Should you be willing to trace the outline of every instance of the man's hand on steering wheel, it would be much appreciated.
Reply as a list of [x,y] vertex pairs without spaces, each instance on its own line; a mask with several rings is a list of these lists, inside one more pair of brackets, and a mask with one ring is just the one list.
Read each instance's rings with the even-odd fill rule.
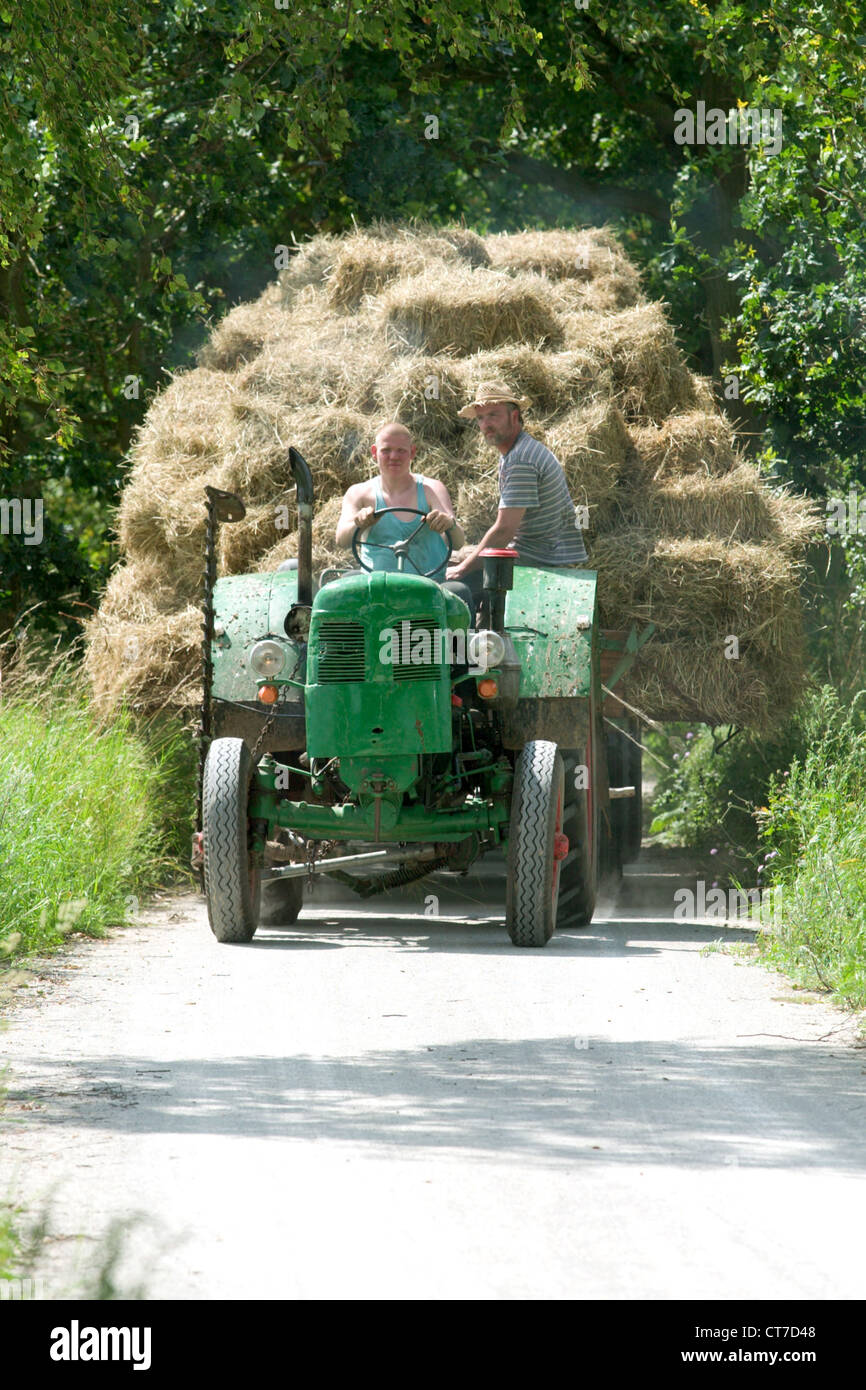
[[[373,572],[374,567],[364,564],[358,548],[361,535],[372,522],[391,512],[407,513],[419,516],[421,520],[415,530],[401,540],[388,545],[367,540],[363,542],[368,548],[388,550],[411,562],[416,573],[423,577],[433,578],[447,562],[452,553],[453,545],[447,531],[454,523],[454,519],[437,508],[425,513],[416,508],[406,507],[391,507],[378,510],[364,508],[356,516],[356,527],[352,539],[352,552],[360,567],[367,572]],[[429,572],[420,572],[407,549],[425,524],[441,536],[447,549],[443,559]],[[369,522],[364,514],[369,510],[373,512],[373,517]],[[436,524],[430,525],[432,517]]]
[[450,530],[455,524],[455,518],[442,510],[433,508],[426,514],[425,523],[430,530],[438,534],[442,534]]

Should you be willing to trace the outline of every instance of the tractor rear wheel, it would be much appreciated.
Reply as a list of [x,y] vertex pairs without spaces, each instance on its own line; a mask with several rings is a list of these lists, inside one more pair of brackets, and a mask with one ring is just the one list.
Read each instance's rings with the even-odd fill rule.
[[560,874],[559,929],[571,929],[589,925],[594,912],[598,886],[601,821],[600,800],[593,754],[594,746],[591,742],[585,749],[563,751],[566,777],[565,792],[565,809],[563,829],[569,843],[568,853],[562,863]]
[[304,881],[302,877],[268,879],[263,882],[259,915],[259,925],[279,927],[292,925],[297,919],[303,905]]
[[209,922],[215,936],[220,943],[240,943],[252,941],[258,923],[261,891],[260,869],[249,849],[248,805],[253,774],[253,764],[248,748],[242,739],[225,737],[214,740],[208,749],[203,778],[203,807],[204,873]]
[[518,755],[512,796],[508,849],[506,900],[506,925],[513,945],[543,947],[553,934],[556,923],[563,846],[564,782],[563,762],[555,743],[536,739],[526,744]]

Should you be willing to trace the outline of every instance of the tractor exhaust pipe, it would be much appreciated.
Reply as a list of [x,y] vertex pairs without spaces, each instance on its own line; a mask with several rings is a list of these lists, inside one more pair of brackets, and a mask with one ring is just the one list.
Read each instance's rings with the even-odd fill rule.
[[513,570],[515,561],[519,558],[517,552],[509,548],[503,549],[494,549],[488,548],[481,551],[481,557],[483,561],[483,594],[482,621],[485,626],[503,635],[505,631],[505,607],[507,593],[513,588]]
[[289,461],[296,485],[298,504],[298,566],[297,601],[299,605],[312,606],[312,524],[314,492],[311,470],[300,452],[292,446],[289,451]]

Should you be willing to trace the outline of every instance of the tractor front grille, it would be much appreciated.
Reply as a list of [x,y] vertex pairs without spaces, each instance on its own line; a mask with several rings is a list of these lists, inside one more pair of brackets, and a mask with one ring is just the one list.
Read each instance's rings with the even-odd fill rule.
[[[393,667],[393,678],[395,682],[440,680],[442,670],[441,660],[442,650],[437,651],[436,634],[438,627],[433,619],[409,620],[408,629],[404,630],[402,621],[393,623],[396,630],[400,635],[399,655],[409,657],[409,661],[395,663]],[[415,637],[415,633],[427,633],[427,638]],[[413,650],[417,660],[410,660]]]
[[361,623],[352,621],[322,620],[318,628],[318,684],[363,682],[365,674],[365,639],[364,628]]

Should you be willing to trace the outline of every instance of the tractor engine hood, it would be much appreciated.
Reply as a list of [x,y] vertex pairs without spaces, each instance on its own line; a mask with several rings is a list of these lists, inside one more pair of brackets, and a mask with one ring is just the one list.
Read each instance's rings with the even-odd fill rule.
[[313,604],[307,666],[307,748],[311,757],[381,758],[451,752],[452,743],[451,671],[447,636],[449,629],[468,629],[469,615],[467,605],[432,581],[409,573],[379,572],[349,576],[320,590]]

